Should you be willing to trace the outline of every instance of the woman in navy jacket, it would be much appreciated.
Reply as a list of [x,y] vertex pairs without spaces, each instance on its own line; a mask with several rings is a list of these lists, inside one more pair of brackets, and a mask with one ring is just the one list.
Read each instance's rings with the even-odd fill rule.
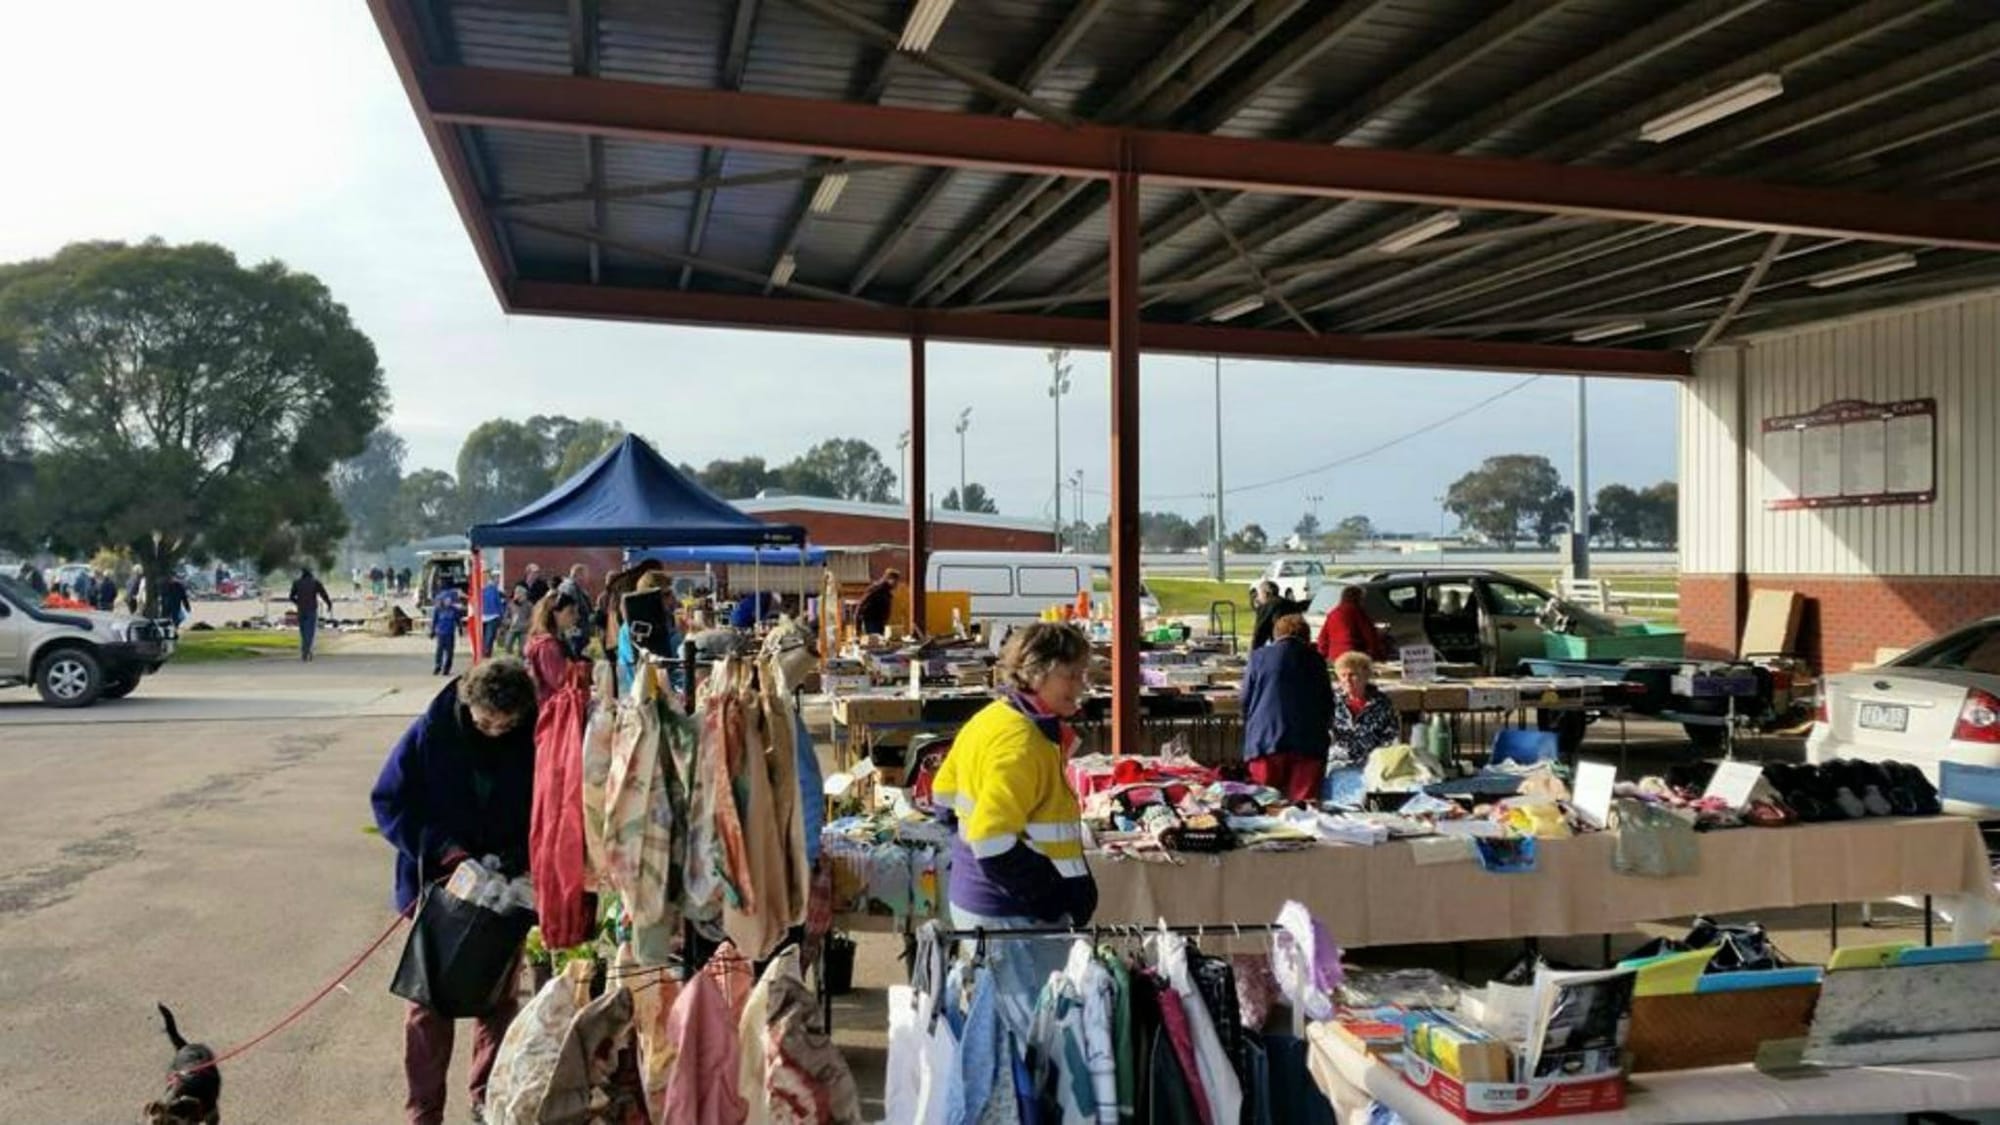
[[1279,790],[1292,802],[1305,802],[1317,799],[1326,769],[1335,701],[1326,661],[1308,640],[1309,629],[1302,615],[1288,614],[1275,621],[1273,642],[1251,653],[1242,687],[1244,736],[1243,755],[1254,782]]

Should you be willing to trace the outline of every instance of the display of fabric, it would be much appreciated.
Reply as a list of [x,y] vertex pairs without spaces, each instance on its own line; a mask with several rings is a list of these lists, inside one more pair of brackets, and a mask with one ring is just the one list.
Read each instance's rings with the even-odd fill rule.
[[858,1091],[846,1063],[827,1032],[814,1027],[819,1005],[801,975],[799,950],[794,946],[774,957],[753,990],[740,1018],[740,1052],[737,1093],[748,1108],[747,1125],[858,1125],[862,1121]]
[[621,1071],[622,1044],[631,1029],[634,1011],[633,993],[624,987],[614,987],[580,1011],[571,1023],[537,1121],[539,1125],[647,1125],[648,1119],[643,1089],[636,1082],[637,1074]]
[[593,668],[593,687],[590,710],[583,737],[581,792],[586,881],[589,886],[602,887],[605,879],[607,820],[606,790],[612,760],[618,698],[609,663],[600,661]]
[[536,756],[533,805],[530,828],[530,868],[536,890],[538,918],[545,944],[552,949],[575,946],[591,940],[595,927],[595,899],[587,893],[583,820],[583,734],[590,697],[587,665],[569,664],[562,682],[541,700],[535,731]]
[[602,799],[604,840],[603,885],[621,896],[631,926],[633,950],[643,964],[664,964],[678,926],[669,897],[668,872],[675,819],[666,784],[666,770],[661,753],[660,709],[655,702],[651,678],[641,676],[619,702],[613,715],[609,757]]
[[723,992],[708,973],[697,973],[688,981],[669,1013],[665,1035],[678,1046],[678,1054],[661,1096],[658,1120],[676,1125],[743,1125],[749,1108],[738,1092],[740,1042],[739,1031]]
[[772,675],[748,661],[732,658],[714,668],[703,694],[703,757],[727,768],[728,799],[716,801],[716,826],[723,843],[725,897],[723,928],[746,956],[761,960],[776,948],[793,926],[803,923],[811,880],[805,864],[793,716],[789,703],[776,691]]
[[1224,1050],[1214,1021],[1210,1016],[1195,984],[1189,962],[1188,941],[1179,934],[1163,933],[1150,939],[1162,976],[1182,1001],[1202,1086],[1206,1092],[1213,1121],[1225,1124],[1240,1121],[1242,1101],[1241,1082],[1235,1071],[1235,1063]]
[[569,1027],[578,1012],[588,1003],[592,964],[580,960],[571,963],[547,983],[521,1008],[502,1039],[486,1089],[485,1116],[489,1125],[535,1125],[545,1095],[560,1059]]

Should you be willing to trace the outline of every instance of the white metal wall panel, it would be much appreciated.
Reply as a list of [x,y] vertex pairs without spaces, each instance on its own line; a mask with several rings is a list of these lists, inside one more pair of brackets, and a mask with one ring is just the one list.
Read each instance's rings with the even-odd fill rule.
[[1738,568],[1738,510],[1743,492],[1738,483],[1737,429],[1739,358],[1735,350],[1710,350],[1695,357],[1696,377],[1681,386],[1679,440],[1680,570],[1691,573],[1734,573]]
[[[1697,357],[1696,376],[1681,393],[1682,569],[1700,574],[1735,570],[1736,498],[1748,504],[1745,564],[1751,573],[1932,576],[2000,574],[2000,375],[2000,297],[1989,296],[1911,309],[1751,340],[1741,353],[1747,410],[1740,429],[1752,452],[1741,490],[1736,483],[1735,357],[1723,350]],[[1842,398],[1884,402],[1932,396],[1938,401],[1936,442],[1938,499],[1933,504],[1766,511],[1770,475],[1758,454],[1761,419],[1809,411]]]

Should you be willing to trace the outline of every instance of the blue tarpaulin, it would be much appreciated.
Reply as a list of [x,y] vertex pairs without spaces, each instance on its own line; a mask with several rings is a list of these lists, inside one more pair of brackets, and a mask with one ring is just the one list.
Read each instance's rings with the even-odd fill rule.
[[761,546],[798,545],[806,541],[803,527],[768,524],[738,510],[682,474],[643,440],[630,435],[548,494],[501,520],[473,527],[468,535],[474,548],[505,546],[608,546],[634,548],[726,545]]

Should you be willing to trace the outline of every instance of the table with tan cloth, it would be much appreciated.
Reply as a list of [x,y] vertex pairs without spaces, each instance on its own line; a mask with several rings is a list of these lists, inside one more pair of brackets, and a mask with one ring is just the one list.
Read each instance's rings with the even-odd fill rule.
[[1371,946],[1626,932],[1636,923],[1709,913],[1886,900],[1901,895],[1936,896],[1954,903],[1955,941],[1984,940],[1995,914],[1992,875],[1982,838],[1974,821],[1945,816],[1724,830],[1699,835],[1700,865],[1694,874],[1665,879],[1623,875],[1612,870],[1613,833],[1538,842],[1538,869],[1522,874],[1491,874],[1473,861],[1419,865],[1407,840],[1373,846],[1320,846],[1294,851],[1235,851],[1213,856],[1185,855],[1178,865],[1090,855],[1099,891],[1098,924],[1220,924],[1272,920],[1287,900],[1301,901],[1344,948]]
[[[1914,1066],[1878,1066],[1822,1071],[1801,1079],[1779,1079],[1743,1065],[1641,1074],[1630,1079],[1625,1110],[1615,1112],[1541,1119],[1538,1125],[1601,1125],[1857,1119],[1902,1122],[1908,1114],[1924,1111],[1962,1113],[2000,1109],[2000,1062],[1982,1060]],[[1459,1119],[1408,1085],[1390,1065],[1363,1053],[1322,1025],[1312,1025],[1307,1031],[1309,1069],[1343,1124],[1369,1122],[1369,1103],[1379,1101],[1412,1125],[1458,1125]]]

